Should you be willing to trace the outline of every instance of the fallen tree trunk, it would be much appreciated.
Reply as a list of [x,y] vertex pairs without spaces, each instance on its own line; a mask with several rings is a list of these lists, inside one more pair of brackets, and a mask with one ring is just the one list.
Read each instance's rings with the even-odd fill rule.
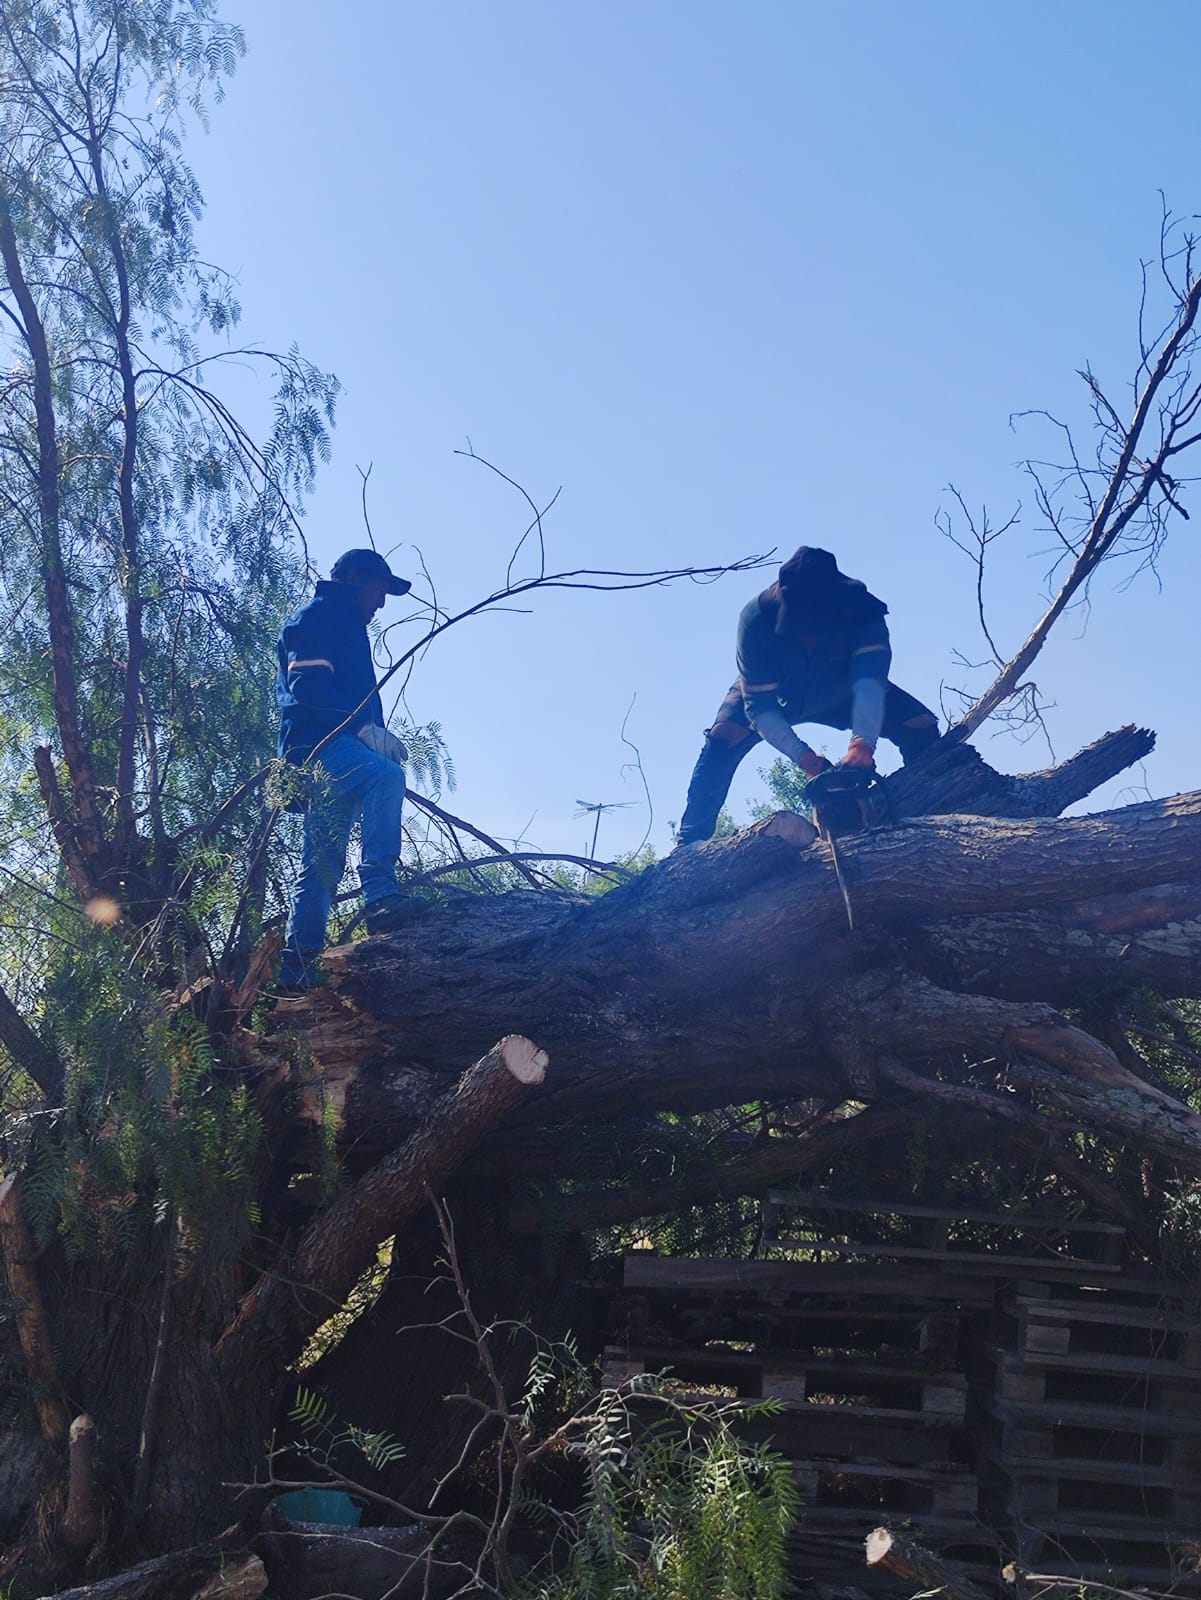
[[[517,1152],[523,1132],[605,1116],[700,1109],[759,1097],[840,1096],[855,1089],[847,1066],[862,1039],[913,1069],[938,1052],[1038,1059],[1059,1025],[1046,1002],[1073,1003],[1087,990],[1157,984],[1176,994],[1194,993],[1201,978],[1201,910],[1195,865],[1201,845],[1201,794],[1070,820],[932,819],[844,841],[844,865],[862,932],[850,938],[827,845],[796,845],[792,822],[681,853],[599,900],[520,893],[438,909],[407,937],[371,940],[327,953],[330,989],[279,1008],[288,1030],[257,1050],[260,1081],[268,1095],[285,1083],[311,1097],[316,1083],[342,1115],[344,1145],[368,1159],[402,1140],[430,1115],[455,1063],[505,1026],[537,1037],[557,1062],[537,1107],[507,1120],[504,1137]],[[1129,1082],[1165,1155],[1201,1165],[1201,1125],[1181,1108],[1168,1118]],[[1079,1077],[1087,1062],[1052,1061],[1058,1073]],[[1032,1038],[1021,1030],[1035,1021],[1051,1030]],[[304,1040],[306,1060],[298,1067],[294,1039]]]

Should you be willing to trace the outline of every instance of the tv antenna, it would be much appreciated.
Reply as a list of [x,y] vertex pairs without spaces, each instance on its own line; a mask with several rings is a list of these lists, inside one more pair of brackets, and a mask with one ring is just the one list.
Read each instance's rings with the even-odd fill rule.
[[578,817],[586,815],[595,815],[595,823],[589,855],[591,860],[595,860],[601,818],[605,812],[629,807],[636,802],[625,802],[611,803],[607,802],[591,803],[577,799],[576,804],[580,808],[574,815]]

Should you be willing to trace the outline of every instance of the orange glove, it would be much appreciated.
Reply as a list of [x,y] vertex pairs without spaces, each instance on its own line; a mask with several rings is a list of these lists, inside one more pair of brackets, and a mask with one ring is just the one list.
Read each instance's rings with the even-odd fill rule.
[[814,778],[831,767],[831,763],[825,757],[810,749],[806,749],[805,754],[800,757],[797,764],[808,778]]
[[848,767],[860,769],[871,769],[874,765],[874,747],[861,737],[856,736],[852,738],[846,755],[839,764]]

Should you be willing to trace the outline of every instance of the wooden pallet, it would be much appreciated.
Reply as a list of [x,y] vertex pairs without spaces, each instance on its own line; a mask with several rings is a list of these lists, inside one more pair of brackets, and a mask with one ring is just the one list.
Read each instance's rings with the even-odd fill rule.
[[789,1462],[805,1505],[820,1513],[829,1507],[862,1509],[865,1515],[875,1515],[877,1522],[891,1517],[929,1516],[946,1519],[974,1520],[978,1507],[978,1484],[975,1472],[957,1467],[899,1468],[893,1464],[838,1460],[834,1461],[815,1457]]
[[1029,1441],[1052,1438],[1051,1453],[1073,1454],[1072,1448],[1054,1444],[1054,1439],[1063,1433],[1129,1434],[1174,1440],[1201,1439],[1201,1418],[1173,1412],[1148,1411],[1137,1405],[1111,1405],[1073,1401],[1058,1401],[1047,1404],[985,1398],[979,1401],[979,1410],[1007,1431],[1005,1449],[1016,1455],[1035,1454],[1040,1446]]
[[863,1414],[895,1417],[899,1413],[915,1413],[949,1424],[964,1421],[967,1381],[962,1373],[911,1363],[880,1364],[848,1358],[813,1357],[798,1353],[736,1351],[719,1345],[700,1348],[633,1345],[606,1348],[604,1362],[606,1382],[616,1383],[644,1373],[668,1371],[673,1378],[685,1384],[732,1389],[738,1397],[773,1397],[792,1407],[820,1404],[846,1406]]
[[985,1369],[992,1372],[993,1393],[999,1403],[1012,1402],[1055,1409],[1082,1404],[1201,1419],[1201,1369],[1175,1362],[1095,1353],[1017,1353],[985,1344],[977,1350]]
[[986,1453],[981,1461],[981,1480],[991,1501],[1012,1517],[1041,1526],[1048,1518],[1135,1516],[1169,1522],[1175,1526],[1201,1528],[1201,1483],[1194,1475],[1183,1475],[1171,1465],[1061,1457],[1050,1461],[1022,1460]]
[[1175,1363],[1185,1368],[1201,1368],[1201,1331],[1195,1317],[1172,1305],[1132,1304],[1113,1294],[1096,1293],[1072,1298],[1035,1295],[1014,1290],[1004,1295],[1000,1309],[1001,1330],[1007,1346],[1022,1355],[1094,1356],[1104,1354]]
[[[819,1193],[774,1191],[761,1204],[764,1246],[873,1259],[920,1262],[939,1268],[1001,1277],[1038,1272],[1063,1281],[1105,1281],[1119,1274],[1125,1250],[1125,1229],[1117,1224],[1046,1215],[993,1212],[855,1197],[838,1198]],[[836,1225],[819,1230],[808,1220],[816,1213],[835,1219]],[[990,1249],[980,1244],[980,1233],[991,1234]]]
[[722,1340],[812,1354],[831,1349],[858,1353],[864,1360],[888,1351],[930,1354],[940,1351],[952,1356],[958,1347],[961,1318],[957,1307],[882,1306],[853,1309],[819,1303],[773,1304],[748,1296],[710,1296],[680,1291],[662,1291],[655,1293],[626,1294],[611,1303],[608,1316],[610,1342],[659,1342],[670,1332],[671,1342],[706,1343]]
[[763,1303],[792,1306],[841,1304],[852,1309],[922,1307],[949,1303],[978,1310],[991,1309],[995,1295],[990,1285],[975,1276],[899,1265],[783,1260],[704,1260],[660,1256],[653,1252],[630,1252],[624,1258],[623,1281],[626,1291],[701,1294],[708,1296],[750,1296]]

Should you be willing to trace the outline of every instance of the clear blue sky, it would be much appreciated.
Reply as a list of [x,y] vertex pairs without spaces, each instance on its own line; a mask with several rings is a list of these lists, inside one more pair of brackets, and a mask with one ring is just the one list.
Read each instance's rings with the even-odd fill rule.
[[[1080,368],[1087,360],[1119,398],[1134,370],[1140,260],[1156,248],[1161,188],[1178,214],[1201,209],[1196,0],[1163,0],[1136,10],[1122,0],[862,0],[858,3],[683,0],[359,0],[338,9],[301,0],[232,0],[225,13],[247,29],[249,52],[211,126],[188,149],[210,205],[201,241],[240,280],[245,340],[298,344],[345,384],[334,450],[306,525],[319,566],[363,538],[356,466],[372,464],[370,504],[377,541],[409,576],[420,544],[445,606],[462,607],[499,584],[526,510],[509,488],[454,452],[466,438],[542,501],[563,490],[546,523],[552,567],[668,567],[823,543],[891,605],[895,679],[931,702],[957,674],[952,651],[978,656],[971,569],[933,527],[948,481],[1002,518],[1023,500],[1023,523],[991,573],[994,631],[1012,648],[1041,610],[1048,543],[1014,462],[1043,444],[1037,432],[1009,430],[1010,412],[1044,406],[1088,430]],[[536,597],[532,615],[495,615],[454,629],[419,666],[407,699],[416,718],[440,720],[459,771],[454,807],[497,834],[577,850],[589,835],[575,801],[638,801],[619,734],[626,707],[655,801],[654,844],[665,849],[704,730],[731,679],[735,616],[769,576],[605,598],[559,592]],[[1126,720],[1150,723],[1161,737],[1145,778],[1154,795],[1201,783],[1196,697],[1199,552],[1194,523],[1177,525],[1160,570],[1120,592],[1118,569],[1097,581],[1090,618],[1069,619],[1037,668],[1059,756]],[[1047,764],[1046,747],[983,737],[986,758],[1013,772]],[[638,844],[646,810],[634,807],[605,819],[601,854]],[[762,785],[751,757],[732,797],[738,815]]]

